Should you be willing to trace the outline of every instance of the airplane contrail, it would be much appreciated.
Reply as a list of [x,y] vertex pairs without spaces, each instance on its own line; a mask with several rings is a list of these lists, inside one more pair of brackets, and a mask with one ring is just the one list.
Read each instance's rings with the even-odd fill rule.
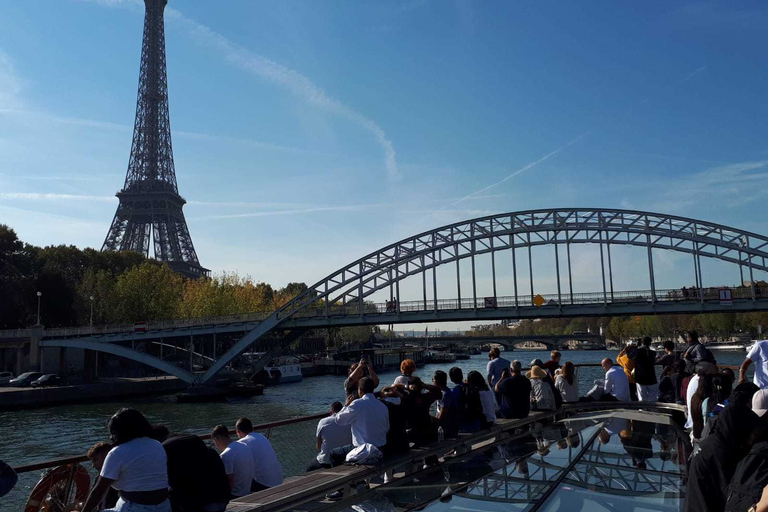
[[577,142],[589,134],[591,132],[585,132],[585,133],[576,138],[564,145],[556,149],[550,153],[535,161],[528,164],[512,173],[499,181],[461,198],[450,204],[453,206],[472,198],[515,177],[527,171],[548,159]]

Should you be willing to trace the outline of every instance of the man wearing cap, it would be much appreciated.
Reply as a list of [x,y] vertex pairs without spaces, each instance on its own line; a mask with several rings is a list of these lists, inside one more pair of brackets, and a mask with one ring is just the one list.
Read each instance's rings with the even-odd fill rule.
[[739,382],[746,382],[746,374],[749,367],[753,362],[755,366],[753,382],[760,388],[764,389],[768,388],[768,340],[761,340],[755,342],[749,351],[744,361],[741,365],[739,371]]

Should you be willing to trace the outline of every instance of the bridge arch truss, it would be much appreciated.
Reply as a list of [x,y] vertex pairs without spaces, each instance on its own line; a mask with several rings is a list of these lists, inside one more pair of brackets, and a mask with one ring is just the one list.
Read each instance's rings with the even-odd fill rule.
[[[494,297],[496,293],[496,256],[503,250],[511,253],[513,275],[514,307],[527,306],[534,295],[531,249],[538,246],[553,246],[557,286],[557,304],[574,303],[571,273],[570,247],[574,244],[599,244],[603,303],[608,304],[614,293],[611,247],[619,245],[646,248],[652,302],[657,299],[653,265],[653,250],[665,250],[689,254],[692,258],[696,293],[705,301],[700,259],[709,258],[737,265],[743,284],[746,276],[751,283],[748,300],[756,301],[754,271],[768,271],[768,237],[719,224],[688,218],[641,211],[586,208],[532,210],[499,214],[448,225],[410,237],[373,252],[320,280],[258,325],[216,362],[202,378],[206,382],[225,365],[264,334],[289,321],[308,316],[329,318],[334,315],[365,317],[369,310],[368,297],[388,288],[394,314],[401,314],[400,289],[400,283],[408,277],[422,275],[422,309],[438,311],[438,286],[435,268],[455,263],[457,271],[457,291],[459,309],[462,304],[459,261],[471,260],[472,284],[470,308],[478,308],[475,263],[476,256],[490,254]],[[566,292],[560,270],[561,246],[565,246],[569,286]],[[521,295],[518,280],[520,270],[529,274],[530,296]],[[527,269],[519,269],[516,254],[519,249],[528,250]],[[432,299],[428,299],[430,287]]]

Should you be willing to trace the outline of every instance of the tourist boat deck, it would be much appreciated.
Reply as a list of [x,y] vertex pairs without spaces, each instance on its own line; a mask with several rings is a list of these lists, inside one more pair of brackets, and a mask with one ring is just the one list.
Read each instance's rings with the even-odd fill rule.
[[[670,404],[643,404],[627,403],[569,405],[554,413],[534,413],[522,420],[501,420],[491,429],[413,450],[398,457],[386,458],[373,466],[345,465],[288,479],[282,485],[237,499],[230,503],[228,510],[240,512],[335,511],[354,506],[355,510],[401,511],[415,508],[437,510],[454,507],[458,510],[618,510],[681,510],[683,496],[685,434],[679,425],[684,413],[684,407]],[[341,490],[344,498],[331,502],[325,495]],[[446,501],[462,500],[474,503],[449,507]],[[431,466],[424,464],[429,457],[438,457],[441,463]],[[385,484],[382,478],[388,471],[393,477]],[[445,457],[455,450],[456,456]]]

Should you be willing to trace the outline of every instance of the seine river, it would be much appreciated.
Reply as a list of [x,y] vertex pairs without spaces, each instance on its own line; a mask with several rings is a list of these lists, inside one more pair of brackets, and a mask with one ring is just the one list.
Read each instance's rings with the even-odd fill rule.
[[[223,403],[201,404],[178,404],[173,395],[97,404],[77,404],[39,409],[0,413],[0,459],[14,466],[38,461],[83,454],[96,441],[106,441],[108,437],[106,422],[119,407],[133,407],[143,412],[153,424],[165,424],[172,433],[208,433],[218,424],[232,426],[239,417],[248,416],[257,424],[309,415],[326,411],[334,400],[343,401],[343,376],[309,377],[300,383],[288,384],[267,388],[263,396]],[[300,474],[315,454],[314,432],[316,421],[298,425],[273,429],[271,438],[283,467],[284,477]],[[0,501],[0,510],[20,510],[40,474],[36,472],[22,475],[16,489]],[[606,357],[616,358],[616,351],[568,351],[563,353],[563,362],[570,360],[576,363],[595,363]],[[582,368],[579,372],[579,382],[582,395],[588,391],[593,380],[603,376],[602,369],[597,368]],[[504,355],[509,359],[519,359],[525,367],[534,358],[548,359],[549,352],[520,350]],[[483,354],[455,363],[465,371],[478,370],[484,374],[488,356]],[[746,355],[743,351],[716,353],[717,361],[722,364],[740,364]],[[432,374],[437,369],[448,370],[451,365],[434,364],[420,368],[417,374],[429,382]],[[393,370],[380,373],[382,384],[389,384],[400,373]]]

